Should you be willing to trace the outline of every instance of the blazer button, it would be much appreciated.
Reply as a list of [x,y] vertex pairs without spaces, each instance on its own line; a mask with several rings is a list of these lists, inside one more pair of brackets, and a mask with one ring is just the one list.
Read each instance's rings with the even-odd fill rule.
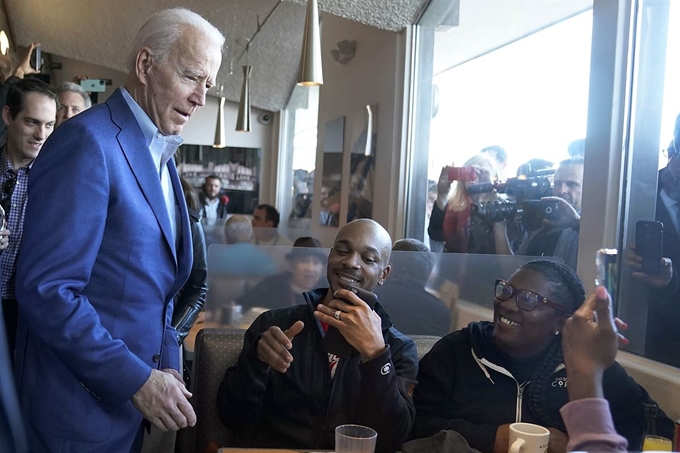
[[153,362],[155,363],[159,363],[161,358],[161,355],[159,354],[155,354],[153,357]]

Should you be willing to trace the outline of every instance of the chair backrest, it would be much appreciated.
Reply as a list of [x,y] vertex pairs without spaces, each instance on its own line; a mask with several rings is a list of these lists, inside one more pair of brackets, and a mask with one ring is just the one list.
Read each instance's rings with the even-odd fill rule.
[[442,337],[431,335],[411,335],[410,337],[413,339],[416,345],[418,354],[418,360],[422,359],[424,355],[428,353],[434,344],[439,341]]
[[198,333],[196,342],[193,369],[193,403],[197,418],[197,423],[193,429],[192,452],[203,452],[209,443],[214,442],[221,446],[227,446],[232,444],[232,434],[221,422],[217,410],[217,393],[227,368],[236,364],[239,355],[242,349],[245,330],[241,329],[204,329]]

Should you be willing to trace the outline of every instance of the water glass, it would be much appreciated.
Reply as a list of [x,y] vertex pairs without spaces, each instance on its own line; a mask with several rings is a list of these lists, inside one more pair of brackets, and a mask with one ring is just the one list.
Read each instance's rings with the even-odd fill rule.
[[377,437],[377,432],[371,428],[359,425],[353,425],[349,424],[336,427],[335,432],[335,453],[374,453]]

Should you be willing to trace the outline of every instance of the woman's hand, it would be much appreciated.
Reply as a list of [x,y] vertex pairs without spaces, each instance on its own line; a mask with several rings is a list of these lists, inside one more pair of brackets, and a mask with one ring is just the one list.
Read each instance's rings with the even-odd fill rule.
[[549,428],[550,434],[548,449],[548,453],[565,453],[567,444],[569,439],[567,434],[555,428]]

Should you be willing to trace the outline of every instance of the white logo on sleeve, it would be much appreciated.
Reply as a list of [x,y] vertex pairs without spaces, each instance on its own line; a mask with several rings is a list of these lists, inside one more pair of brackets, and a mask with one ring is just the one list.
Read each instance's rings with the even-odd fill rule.
[[386,363],[381,369],[381,374],[384,375],[388,375],[390,372],[392,367],[390,363]]

